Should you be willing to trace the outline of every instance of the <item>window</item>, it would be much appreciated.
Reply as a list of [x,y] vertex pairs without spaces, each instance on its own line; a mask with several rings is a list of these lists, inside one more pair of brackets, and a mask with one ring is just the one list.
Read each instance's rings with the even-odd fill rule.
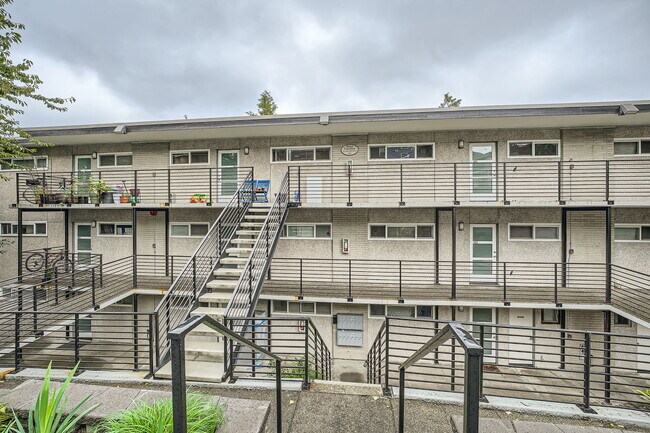
[[369,224],[369,239],[396,239],[407,240],[411,239],[426,240],[432,240],[434,237],[434,230],[432,225],[404,224]]
[[127,167],[132,166],[132,153],[114,153],[112,154],[98,154],[98,167]]
[[9,170],[20,170],[17,168],[13,168],[5,163],[7,162],[27,168],[27,169],[44,170],[48,169],[48,156],[36,156],[34,157],[16,158],[8,159],[4,159],[0,160],[0,170],[4,171]]
[[272,307],[273,312],[282,313],[286,313],[320,315],[331,315],[332,308],[330,303],[312,302],[292,302],[277,300],[273,300]]
[[433,314],[433,306],[413,306],[395,305],[369,304],[369,317],[404,317],[408,318],[419,317],[431,318]]
[[191,151],[170,151],[170,161],[171,165],[205,165],[209,164],[210,160],[210,154],[209,150],[195,150]]
[[435,151],[435,143],[424,143],[420,144],[412,143],[407,143],[403,144],[377,145],[369,145],[369,160],[402,159],[434,159]]
[[559,310],[555,309],[542,309],[541,312],[541,320],[542,324],[559,324]]
[[287,301],[275,300],[272,301],[272,306],[273,312],[278,312],[285,313],[288,311],[287,306]]
[[614,313],[614,324],[617,325],[627,326],[631,326],[631,321],[627,318],[618,314]]
[[559,148],[560,142],[557,140],[529,140],[525,141],[508,141],[508,157],[516,158],[517,157],[555,157],[559,156]]
[[411,318],[415,317],[415,309],[413,306],[391,305],[386,306],[386,316],[389,317]]
[[289,223],[284,225],[282,232],[282,237],[292,239],[331,239],[331,224],[305,224],[299,223],[293,224]]
[[615,225],[614,236],[615,241],[630,242],[650,242],[650,225]]
[[433,318],[433,307],[431,306],[418,306],[416,307],[417,317]]
[[617,156],[641,155],[646,154],[650,155],[650,139],[623,139],[619,140],[614,140],[614,155]]
[[132,236],[132,223],[98,223],[98,236]]
[[[22,234],[25,236],[47,236],[47,222],[29,222],[27,223],[23,223],[22,230]],[[0,225],[0,235],[5,236],[18,236],[18,226],[17,222],[2,222]]]
[[173,237],[198,237],[202,238],[206,236],[209,231],[209,223],[171,223],[170,235]]
[[555,241],[559,240],[560,230],[560,225],[547,225],[525,224],[509,224],[509,241],[530,241],[534,240],[539,241]]
[[331,147],[297,147],[293,148],[289,147],[290,148],[271,148],[271,162],[295,162],[318,161],[331,161]]
[[379,304],[370,304],[369,307],[369,316],[372,317],[384,317],[385,315],[385,305]]

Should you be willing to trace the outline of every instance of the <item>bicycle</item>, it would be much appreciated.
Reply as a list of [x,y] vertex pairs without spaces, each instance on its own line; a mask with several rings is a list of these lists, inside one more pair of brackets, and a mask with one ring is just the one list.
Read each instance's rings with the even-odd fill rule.
[[54,204],[63,203],[67,197],[66,180],[64,179],[59,180],[57,190],[50,190],[48,183],[44,176],[36,176],[32,173],[32,178],[28,178],[24,181],[26,186],[22,193],[23,199],[29,203],[34,204]]
[[46,253],[36,252],[33,253],[28,256],[25,261],[25,268],[31,272],[37,272],[44,269],[45,271],[59,267],[63,267],[66,269],[72,268],[73,262],[66,256],[68,256],[65,251],[51,253],[47,252]]

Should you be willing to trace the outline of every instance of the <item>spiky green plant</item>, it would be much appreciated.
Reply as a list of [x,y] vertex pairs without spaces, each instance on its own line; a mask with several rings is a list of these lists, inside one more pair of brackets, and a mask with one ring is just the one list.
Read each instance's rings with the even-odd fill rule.
[[13,417],[13,421],[4,429],[4,433],[69,433],[73,432],[80,420],[97,407],[97,404],[84,409],[83,408],[93,396],[88,396],[84,399],[70,411],[67,416],[63,417],[68,398],[65,394],[68,387],[77,369],[78,365],[74,367],[60,388],[56,389],[51,387],[51,362],[48,366],[41,389],[37,397],[34,407],[30,409],[26,429],[22,422],[14,412]]
[[636,390],[636,394],[637,393],[642,396],[646,403],[650,404],[650,389],[646,390]]
[[[155,401],[151,403],[139,402],[134,408],[126,410],[103,420],[95,431],[106,433],[173,433],[173,401],[169,398]],[[213,433],[225,420],[223,409],[215,402],[213,397],[200,394],[187,394],[187,433]]]

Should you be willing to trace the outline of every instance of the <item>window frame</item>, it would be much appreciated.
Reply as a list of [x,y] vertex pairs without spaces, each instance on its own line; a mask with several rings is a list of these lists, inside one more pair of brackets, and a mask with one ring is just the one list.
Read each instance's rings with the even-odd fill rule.
[[[5,161],[9,161],[10,164],[15,164],[15,160],[25,160],[30,158],[34,160],[34,166],[33,171],[45,171],[49,170],[49,156],[45,155],[33,155],[32,157],[28,156],[20,158],[0,158],[0,162]],[[18,172],[26,171],[28,170],[12,167],[8,167],[10,168],[3,169],[1,163],[0,165],[0,172]],[[38,167],[36,164],[36,159],[45,159],[46,162],[45,167]]]
[[[436,157],[436,143],[432,141],[433,142],[424,142],[416,143],[418,142],[400,143],[380,143],[368,144],[367,153],[367,161],[372,162],[385,161],[383,162],[406,161],[415,161],[419,160],[428,161],[435,161]],[[387,147],[414,147],[414,158],[388,158]],[[432,146],[432,157],[418,157],[418,146],[428,146]],[[371,148],[377,148],[379,147],[384,147],[384,158],[371,158]]]
[[[323,163],[332,162],[332,145],[315,145],[313,146],[278,146],[269,148],[270,152],[269,156],[271,164],[286,164],[319,163]],[[308,150],[312,148],[314,158],[313,160],[301,161],[292,161],[290,158],[290,154],[292,150]],[[286,160],[280,161],[274,161],[273,156],[274,150],[286,150]],[[323,159],[316,159],[316,149],[324,149],[329,149],[329,157],[327,160]]]
[[[211,162],[211,153],[210,149],[179,149],[175,150],[169,150],[169,166],[171,167],[182,166],[180,167],[189,166],[210,166]],[[192,153],[197,153],[199,152],[207,152],[208,156],[207,162],[195,163],[192,162]],[[182,154],[187,152],[188,156],[188,163],[177,164],[173,163],[173,154]]]
[[[208,222],[169,222],[169,236],[175,238],[185,238],[183,239],[192,238],[197,238],[202,239],[207,235],[192,235],[191,225],[207,225],[208,234],[212,225]],[[187,226],[188,232],[188,236],[182,235],[173,235],[173,226]]]
[[[560,324],[560,311],[559,309],[549,308],[542,308],[544,309],[540,309],[540,320],[541,324]],[[544,319],[544,311],[547,311],[546,310],[555,312],[554,313],[554,319],[550,321]]]
[[[650,157],[650,152],[641,152],[642,148],[641,143],[643,141],[650,141],[650,137],[641,137],[639,138],[614,138],[612,145],[612,153],[615,158],[629,158],[646,156]],[[636,142],[637,146],[637,152],[633,154],[615,154],[615,146],[617,142]]]
[[[557,159],[561,157],[561,140],[557,139],[537,139],[539,140],[531,139],[520,139],[516,140],[507,140],[507,158],[518,159],[529,159],[533,158],[538,159]],[[531,155],[511,155],[510,145],[518,143],[527,143],[529,142],[532,144]],[[535,155],[535,149],[537,144],[557,144],[557,155]]]
[[[377,241],[431,241],[435,242],[436,238],[435,228],[435,224],[419,223],[368,223],[367,234],[368,240]],[[415,228],[415,238],[405,238],[401,237],[397,238],[393,237],[388,237],[388,227],[411,227]],[[385,236],[381,238],[375,237],[371,237],[371,226],[386,226]],[[432,237],[418,237],[418,226],[424,226],[431,227]]]
[[[282,239],[297,240],[332,240],[332,223],[285,223],[283,228],[281,231],[280,236]],[[313,227],[314,233],[314,237],[303,237],[289,236],[288,234],[289,226],[309,226]],[[316,237],[316,226],[329,226],[329,237]]]
[[[23,234],[22,237],[47,237],[49,232],[48,221],[23,221],[23,226],[31,225],[33,228],[34,234]],[[18,237],[18,232],[13,233],[13,228],[14,224],[18,229],[18,221],[0,221],[0,237]],[[1,227],[4,224],[10,224],[10,230],[11,234],[2,234]],[[45,233],[36,233],[36,224],[45,224]]]
[[[131,232],[133,232],[133,226],[132,222],[103,222],[97,221],[96,225],[97,235],[99,237],[132,237],[132,234],[120,235],[122,234],[116,234],[116,225],[127,225],[131,227]],[[101,225],[113,225],[114,229],[114,234],[105,234],[101,233]]]
[[[285,314],[319,316],[332,316],[333,309],[333,305],[331,302],[309,301],[297,301],[278,299],[273,299],[271,303],[271,309],[272,313],[276,313]],[[320,313],[317,312],[317,304],[328,304],[330,313],[326,314]],[[286,302],[286,310],[279,310],[275,308],[275,302]],[[313,312],[303,312],[303,304],[313,304]],[[290,304],[299,304],[299,312],[291,312]]]
[[[133,167],[133,152],[106,152],[104,153],[98,153],[96,161],[97,161],[97,169],[104,169],[108,168],[121,169]],[[111,155],[115,157],[115,165],[101,165],[101,156],[107,156]],[[131,165],[117,165],[117,156],[126,156],[131,156]]]
[[[643,239],[643,227],[650,227],[650,222],[649,224],[645,224],[639,223],[641,224],[614,224],[614,234],[613,238],[614,242],[629,243],[645,243],[650,242],[650,238],[646,239]],[[639,240],[628,240],[616,239],[616,228],[635,228],[639,230]]]
[[[507,240],[510,242],[557,242],[561,241],[561,224],[557,223],[508,223],[508,236]],[[533,237],[530,239],[520,239],[511,237],[511,227],[524,226],[532,226],[532,233]],[[558,229],[558,235],[557,239],[538,239],[536,236],[536,229],[539,227],[552,227]]]
[[[613,313],[614,315],[613,325],[616,326],[626,327],[630,327],[632,326],[632,322],[633,321],[628,318],[617,313]],[[623,318],[623,322],[619,321]]]

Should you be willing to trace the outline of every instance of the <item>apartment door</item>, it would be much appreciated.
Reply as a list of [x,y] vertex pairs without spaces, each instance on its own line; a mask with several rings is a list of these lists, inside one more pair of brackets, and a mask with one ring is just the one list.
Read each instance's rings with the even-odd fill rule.
[[[637,370],[644,372],[650,372],[650,340],[646,339],[641,339],[637,348]],[[650,328],[645,327],[637,324],[637,334],[640,336],[650,337]]]
[[472,143],[470,146],[470,160],[471,164],[470,171],[470,201],[495,201],[497,189],[496,180],[497,173],[496,154],[496,148],[495,143]]
[[[514,329],[509,329],[509,343],[510,354],[508,358],[510,365],[525,365],[529,366],[533,365],[533,359],[534,346],[533,331],[529,329]],[[514,326],[529,327],[533,326],[533,309],[513,308],[509,310],[510,316],[510,325]]]
[[470,281],[476,281],[495,282],[497,270],[496,265],[496,253],[497,249],[496,240],[496,225],[492,224],[471,224],[470,229],[471,255],[471,260]]
[[74,160],[74,167],[75,177],[73,181],[74,192],[79,203],[89,203],[89,198],[90,186],[92,175],[91,171],[92,169],[92,155],[75,155]]
[[228,201],[237,190],[238,186],[239,150],[218,150],[218,196],[217,201]]
[[471,315],[471,321],[475,323],[472,327],[472,335],[480,345],[482,339],[484,350],[484,362],[495,362],[496,350],[496,335],[492,326],[482,325],[483,324],[495,324],[495,310],[491,308],[472,308]]
[[76,223],[74,232],[75,236],[74,246],[74,250],[76,254],[76,263],[82,265],[91,264],[92,242],[92,228],[90,224]]

